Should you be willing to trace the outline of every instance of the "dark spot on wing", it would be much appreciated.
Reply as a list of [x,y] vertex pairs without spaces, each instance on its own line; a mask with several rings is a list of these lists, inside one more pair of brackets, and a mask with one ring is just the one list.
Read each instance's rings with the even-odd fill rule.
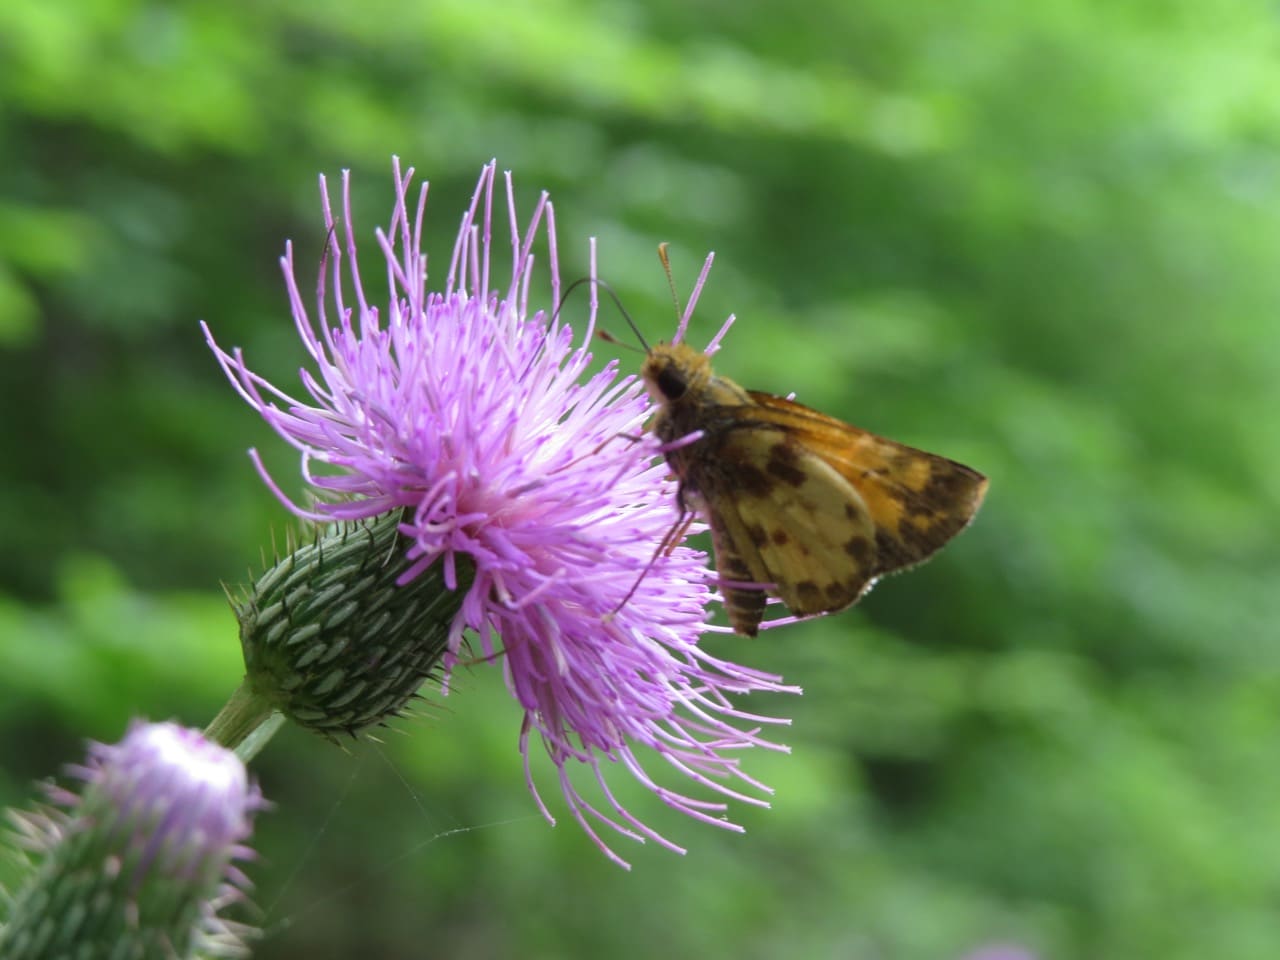
[[885,572],[894,570],[914,563],[917,559],[900,539],[891,535],[882,528],[878,528],[876,532],[875,541],[876,552],[878,560],[877,569]]
[[784,546],[789,542],[790,538],[785,529],[779,527],[772,533],[772,540],[775,545],[780,546]]
[[815,581],[805,580],[795,584],[796,603],[791,605],[793,612],[799,615],[804,615],[821,611],[824,607],[823,593]]
[[941,457],[931,459],[929,477],[921,489],[905,499],[907,515],[922,517],[935,517],[953,515],[963,516],[966,521],[976,507],[975,496],[982,483],[981,476],[969,468]]
[[874,550],[870,540],[862,536],[853,536],[846,542],[844,548],[846,552],[861,569],[869,569],[873,558]]
[[773,445],[766,468],[768,474],[785,483],[798,487],[806,481],[806,474],[799,466],[799,458],[792,446],[784,442],[778,442]]
[[934,525],[920,524],[909,520],[901,523],[895,536],[882,529],[876,530],[877,571],[883,573],[890,572],[917,564],[926,559],[940,548],[964,526],[964,520],[957,517]]
[[774,482],[766,473],[754,464],[748,463],[735,466],[732,472],[732,478],[738,488],[744,493],[751,496],[760,497],[767,495],[773,488]]
[[851,603],[857,596],[859,592],[855,589],[851,590],[849,585],[833,582],[826,587],[826,602],[825,609],[829,611],[839,609]]

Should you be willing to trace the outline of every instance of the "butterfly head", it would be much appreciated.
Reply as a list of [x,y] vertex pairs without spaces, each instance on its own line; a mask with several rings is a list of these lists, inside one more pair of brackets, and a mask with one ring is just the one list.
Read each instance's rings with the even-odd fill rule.
[[655,403],[666,405],[678,403],[691,393],[697,395],[705,386],[711,375],[709,359],[702,353],[683,343],[660,343],[650,349],[640,371],[649,394]]

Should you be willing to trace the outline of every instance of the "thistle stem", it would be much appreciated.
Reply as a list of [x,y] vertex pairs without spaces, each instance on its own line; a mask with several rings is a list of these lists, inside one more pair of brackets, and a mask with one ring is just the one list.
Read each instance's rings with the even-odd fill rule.
[[234,693],[218,714],[204,731],[204,738],[234,751],[241,761],[247,763],[260,751],[280,727],[286,719],[268,701],[252,691],[246,680]]

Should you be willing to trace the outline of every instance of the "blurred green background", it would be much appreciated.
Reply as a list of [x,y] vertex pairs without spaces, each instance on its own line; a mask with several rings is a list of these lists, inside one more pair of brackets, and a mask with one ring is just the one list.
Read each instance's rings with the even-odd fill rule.
[[260,818],[253,864],[261,958],[952,958],[990,942],[1019,943],[1044,958],[1267,958],[1280,956],[1280,649],[1274,625],[1280,606],[1280,26],[1275,5],[1257,0],[936,4],[915,0],[714,3],[426,2],[228,4],[13,0],[0,6],[0,531],[0,805],[29,802],[31,782],[82,756],[84,738],[117,740],[133,715],[204,725],[240,680],[239,642],[220,583],[239,584],[294,524],[255,477],[243,450],[258,445],[284,476],[294,459],[227,387],[199,335],[199,318],[284,384],[302,362],[275,260],[292,237],[304,279],[324,242],[314,177],[353,168],[362,240],[390,214],[392,152],[432,179],[430,248],[442,259],[482,163],[496,155],[531,203],[545,186],[555,199],[566,278],[585,272],[585,237],[600,236],[601,270],[653,337],[670,333],[671,307],[653,248],[668,239],[684,291],[708,248],[719,255],[692,339],[702,343],[731,310],[741,317],[716,364],[722,373],[983,468],[993,487],[977,525],[928,567],[884,583],[853,612],[717,648],[805,687],[805,696],[747,705],[794,716],[790,756],[754,756],[747,768],[778,788],[772,811],[735,810],[744,837],[685,821],[618,778],[626,804],[691,850],[686,857],[624,844],[633,872],[612,867],[574,826],[539,764],[560,827],[546,826],[525,791],[516,747],[519,719],[495,669],[476,669],[377,744],[341,751],[297,731],[281,734],[254,765],[275,808]]

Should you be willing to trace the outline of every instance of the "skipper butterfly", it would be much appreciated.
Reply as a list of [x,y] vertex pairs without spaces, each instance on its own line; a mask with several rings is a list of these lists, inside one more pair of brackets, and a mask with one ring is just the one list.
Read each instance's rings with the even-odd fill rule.
[[[880,437],[785,398],[749,390],[713,373],[708,356],[682,342],[647,346],[641,375],[658,409],[649,427],[665,445],[665,457],[678,482],[678,506],[684,519],[696,511],[709,523],[725,608],[734,631],[754,636],[763,617],[767,591],[776,594],[797,617],[836,612],[858,601],[881,576],[921,564],[970,523],[987,490],[987,477],[960,463]],[[671,277],[664,243],[658,252]],[[696,432],[701,436],[689,443],[678,442]]]

